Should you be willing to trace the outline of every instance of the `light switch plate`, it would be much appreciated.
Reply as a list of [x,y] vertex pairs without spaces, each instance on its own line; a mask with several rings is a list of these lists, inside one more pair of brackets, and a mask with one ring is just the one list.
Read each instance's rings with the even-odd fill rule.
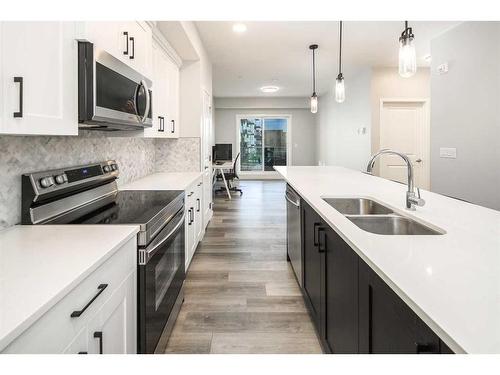
[[443,158],[451,158],[455,159],[457,157],[456,148],[449,148],[441,147],[440,150],[440,157]]

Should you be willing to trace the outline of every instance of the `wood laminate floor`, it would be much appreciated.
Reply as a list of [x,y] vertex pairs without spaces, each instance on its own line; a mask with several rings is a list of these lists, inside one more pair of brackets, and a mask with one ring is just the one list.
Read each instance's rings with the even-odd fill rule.
[[166,349],[167,353],[322,353],[292,270],[286,259],[286,207],[284,198],[285,182],[271,181],[241,181],[240,186],[245,193],[240,197],[237,193],[230,201],[224,194],[214,198],[214,215],[197,250],[187,273],[185,285],[185,299]]

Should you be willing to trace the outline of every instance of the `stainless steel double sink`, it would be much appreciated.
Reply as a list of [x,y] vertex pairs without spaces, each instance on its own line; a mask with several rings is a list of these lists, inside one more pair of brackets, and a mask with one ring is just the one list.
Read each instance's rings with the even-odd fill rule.
[[356,198],[322,198],[325,202],[344,215],[352,222],[360,228],[369,232],[382,235],[443,235],[444,231],[437,230],[418,222],[411,218],[397,214],[390,208],[371,199],[354,197]]

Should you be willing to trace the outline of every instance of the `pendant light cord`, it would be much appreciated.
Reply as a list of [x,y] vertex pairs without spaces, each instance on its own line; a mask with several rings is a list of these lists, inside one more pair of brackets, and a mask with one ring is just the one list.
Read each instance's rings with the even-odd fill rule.
[[315,65],[315,49],[312,50],[313,54],[312,58],[313,64],[313,95],[316,92],[315,87],[316,76]]
[[340,28],[339,35],[339,76],[341,76],[342,72],[342,37],[343,27],[343,23],[341,20],[340,23],[339,30]]

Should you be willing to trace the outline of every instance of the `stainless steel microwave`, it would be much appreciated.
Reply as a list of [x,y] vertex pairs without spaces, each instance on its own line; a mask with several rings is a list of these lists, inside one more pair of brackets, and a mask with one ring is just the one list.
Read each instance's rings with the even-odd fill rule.
[[139,130],[152,126],[152,81],[107,52],[99,49],[89,42],[78,42],[78,107],[79,127],[85,129],[108,130]]

